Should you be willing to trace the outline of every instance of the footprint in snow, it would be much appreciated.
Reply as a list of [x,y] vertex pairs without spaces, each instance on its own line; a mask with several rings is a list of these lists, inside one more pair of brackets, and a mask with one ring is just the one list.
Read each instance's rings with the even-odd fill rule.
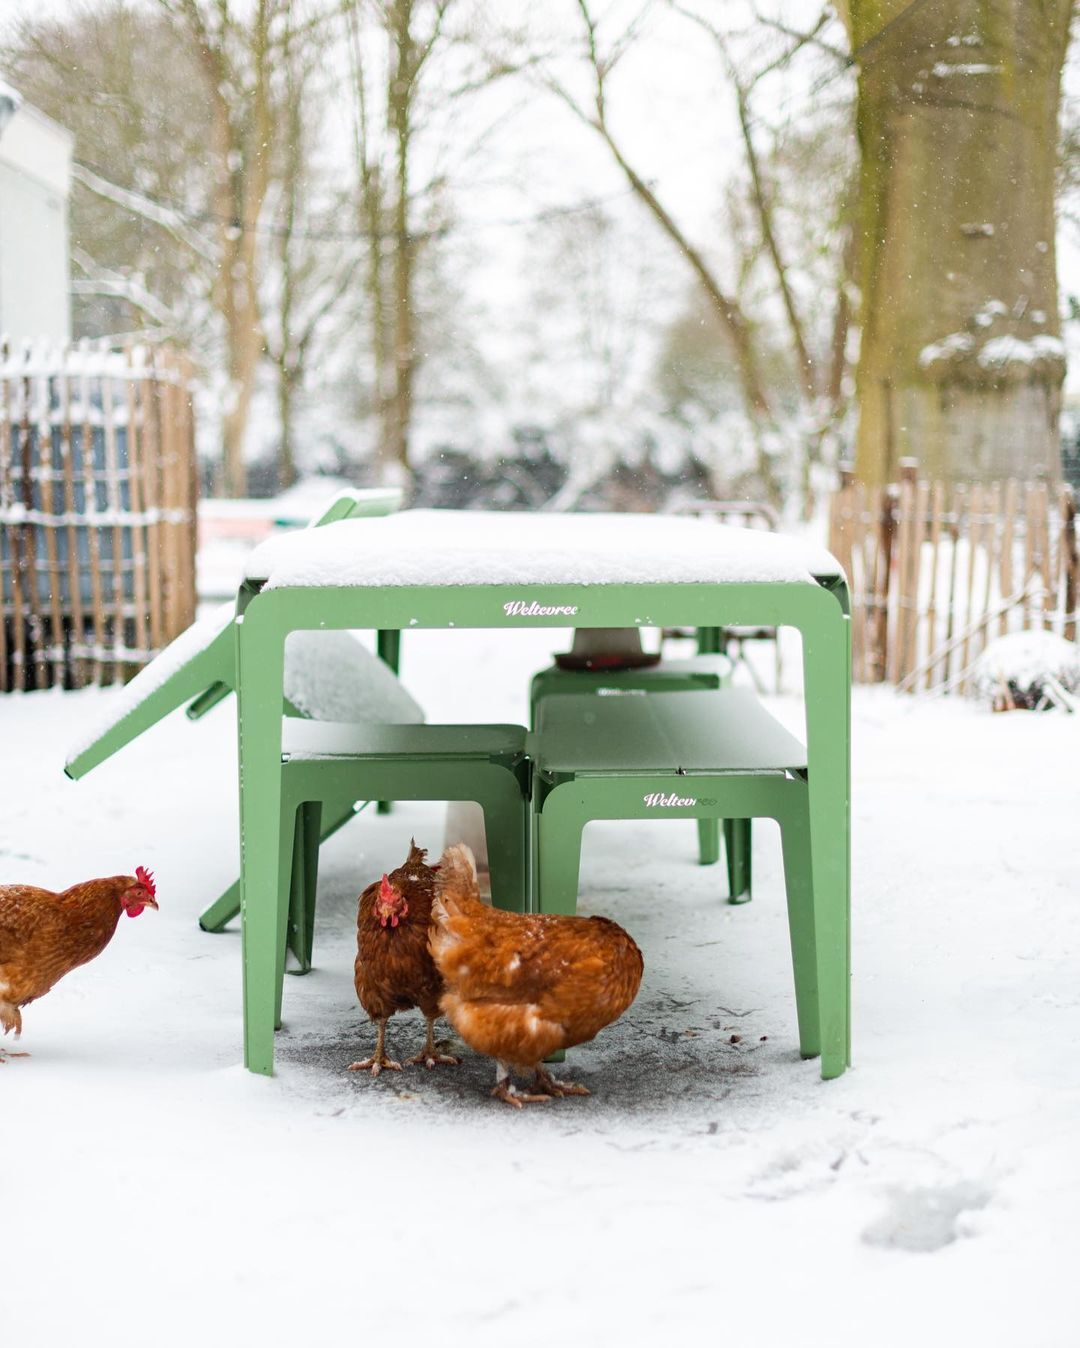
[[889,1210],[862,1232],[862,1242],[876,1247],[922,1253],[932,1253],[973,1232],[968,1214],[985,1209],[992,1197],[991,1190],[976,1181],[963,1181],[947,1186],[890,1190]]

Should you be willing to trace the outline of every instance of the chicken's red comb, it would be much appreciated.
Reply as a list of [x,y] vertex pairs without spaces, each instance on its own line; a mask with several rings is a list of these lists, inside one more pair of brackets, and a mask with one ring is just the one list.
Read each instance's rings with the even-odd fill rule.
[[156,886],[153,873],[145,868],[141,866],[136,868],[136,880],[147,889],[152,897],[156,897]]

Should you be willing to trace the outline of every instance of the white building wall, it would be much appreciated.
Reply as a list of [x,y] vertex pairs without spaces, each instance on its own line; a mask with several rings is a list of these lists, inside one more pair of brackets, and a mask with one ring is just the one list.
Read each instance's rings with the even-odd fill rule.
[[44,337],[60,343],[71,340],[68,205],[73,138],[68,132],[24,103],[0,127],[0,333],[17,341]]

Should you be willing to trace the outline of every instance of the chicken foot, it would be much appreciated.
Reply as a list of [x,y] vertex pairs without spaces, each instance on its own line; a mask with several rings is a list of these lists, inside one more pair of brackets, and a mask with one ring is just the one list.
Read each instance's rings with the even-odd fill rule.
[[378,1022],[376,1046],[373,1054],[370,1058],[350,1064],[347,1071],[370,1071],[372,1077],[377,1077],[383,1069],[398,1071],[403,1071],[401,1064],[389,1058],[385,1051],[385,1036],[388,1017],[383,1017]]
[[508,1065],[501,1060],[496,1060],[496,1084],[491,1093],[494,1097],[515,1108],[520,1109],[527,1103],[547,1103],[551,1098],[551,1094],[525,1093],[514,1086],[511,1080]]
[[545,1092],[550,1096],[558,1097],[575,1096],[587,1096],[591,1093],[584,1085],[558,1080],[551,1076],[542,1065],[538,1065],[535,1072],[535,1084],[536,1088]]
[[422,1063],[430,1070],[438,1064],[447,1065],[459,1065],[461,1061],[460,1057],[447,1053],[440,1052],[434,1038],[435,1017],[427,1017],[427,1034],[425,1044],[421,1051],[406,1060],[406,1067]]

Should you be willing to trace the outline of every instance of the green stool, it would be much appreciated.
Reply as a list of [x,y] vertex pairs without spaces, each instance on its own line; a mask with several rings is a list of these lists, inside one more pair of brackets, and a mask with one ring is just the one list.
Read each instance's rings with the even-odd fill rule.
[[[535,728],[539,706],[546,696],[590,693],[606,695],[713,690],[731,685],[731,660],[717,647],[714,651],[679,660],[664,660],[651,667],[614,671],[570,671],[554,665],[535,674],[530,686],[530,727]],[[744,902],[751,898],[750,868],[750,820],[723,821],[731,902]],[[700,865],[716,864],[720,854],[720,820],[710,818],[697,820]]]
[[703,654],[679,660],[663,660],[655,666],[623,670],[566,670],[554,665],[534,674],[530,689],[530,727],[535,729],[539,704],[548,696],[592,693],[611,696],[620,693],[695,691],[721,688],[730,685],[732,668],[731,660],[723,654]]
[[539,912],[572,913],[576,912],[582,829],[592,819],[651,819],[659,817],[738,820],[764,816],[776,819],[781,827],[801,1053],[806,1058],[820,1054],[819,968],[844,991],[847,931],[841,932],[836,950],[820,950],[816,935],[819,926],[811,882],[806,750],[747,692],[738,688],[642,698],[559,697],[544,702],[529,748],[534,760],[533,804],[535,904]]
[[[358,800],[474,800],[483,808],[493,895],[499,907],[524,912],[527,906],[527,862],[529,763],[525,753],[525,729],[509,725],[376,725],[371,727],[285,718],[283,729],[282,776],[282,818],[278,905],[280,924],[276,1021],[280,1024],[281,996],[287,949],[293,953],[300,973],[310,970],[320,842],[354,816]],[[202,926],[219,931],[232,914],[227,894],[214,906],[222,920],[215,925],[214,909],[202,915]]]

